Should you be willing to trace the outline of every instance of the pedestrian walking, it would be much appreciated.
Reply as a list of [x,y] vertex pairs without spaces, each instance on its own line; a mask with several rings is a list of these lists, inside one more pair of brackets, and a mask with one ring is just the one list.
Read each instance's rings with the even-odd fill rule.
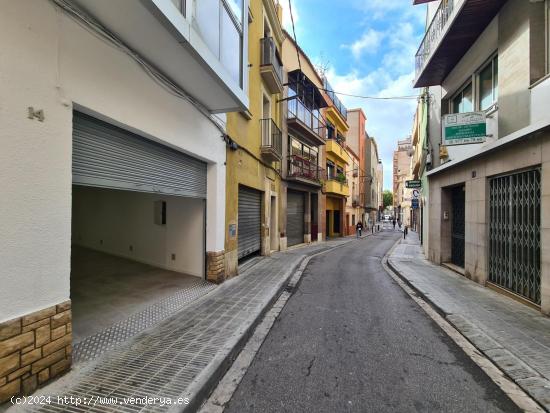
[[405,224],[404,231],[404,239],[406,239],[406,237],[408,234],[408,228]]
[[396,220],[394,217],[392,222],[393,224],[393,228],[395,231],[396,224]]
[[362,234],[363,225],[361,221],[358,221],[356,225],[356,230],[357,238],[359,238]]

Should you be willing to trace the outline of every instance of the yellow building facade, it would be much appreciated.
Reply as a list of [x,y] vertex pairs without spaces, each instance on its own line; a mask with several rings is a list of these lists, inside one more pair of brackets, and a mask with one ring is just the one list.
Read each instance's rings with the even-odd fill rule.
[[280,246],[279,214],[280,204],[282,145],[281,124],[282,120],[281,103],[283,88],[283,70],[281,58],[281,50],[284,37],[281,25],[282,10],[271,0],[252,0],[249,7],[248,20],[248,54],[249,58],[248,85],[249,109],[245,112],[227,114],[226,128],[228,137],[226,191],[226,218],[224,272],[224,279],[238,274],[238,265],[240,261],[254,255],[270,255],[271,251],[278,250]]
[[335,237],[347,235],[348,231],[346,219],[346,209],[347,199],[350,195],[350,179],[353,173],[350,167],[352,161],[346,149],[346,135],[349,129],[347,121],[347,110],[339,100],[326,79],[324,85],[324,92],[326,96],[326,101],[330,104],[323,111],[327,129],[327,142],[324,147],[326,163],[326,179],[324,187],[325,205],[325,231],[328,237]]

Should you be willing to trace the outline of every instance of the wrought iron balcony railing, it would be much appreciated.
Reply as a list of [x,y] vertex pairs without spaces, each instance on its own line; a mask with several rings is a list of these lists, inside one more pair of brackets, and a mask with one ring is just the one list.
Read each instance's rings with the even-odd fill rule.
[[289,120],[294,119],[298,120],[304,124],[309,130],[325,141],[327,133],[327,129],[322,117],[316,115],[308,108],[305,105],[297,96],[287,99],[288,107],[288,112],[287,116]]
[[418,78],[425,66],[446,28],[446,25],[450,18],[454,9],[454,4],[455,0],[442,0],[438,9],[426,32],[424,37],[416,54],[415,61],[416,59],[416,77]]
[[266,66],[271,65],[273,68],[278,78],[279,82],[283,83],[283,67],[280,59],[278,55],[276,46],[274,40],[270,37],[266,37],[261,39],[261,65]]
[[297,155],[290,155],[289,162],[288,177],[295,178],[301,178],[320,183],[324,176],[324,169],[320,167],[312,161]]
[[282,157],[282,132],[272,119],[268,117],[268,119],[260,119],[261,127],[261,152],[265,155],[272,160],[280,160]]

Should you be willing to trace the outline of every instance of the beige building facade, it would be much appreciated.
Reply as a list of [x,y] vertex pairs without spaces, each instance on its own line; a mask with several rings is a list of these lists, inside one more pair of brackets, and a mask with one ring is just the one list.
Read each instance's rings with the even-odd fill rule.
[[411,179],[412,163],[412,140],[410,137],[406,139],[398,141],[397,148],[393,156],[393,197],[394,215],[395,219],[403,225],[410,225],[411,201],[411,191],[406,186],[406,181]]
[[[437,263],[445,263],[472,280],[550,315],[550,125],[550,88],[548,39],[549,29],[548,17],[549,2],[527,2],[520,0],[509,0],[504,2],[466,2],[433,2],[429,7],[435,19],[444,14],[449,17],[439,31],[432,27],[420,47],[417,59],[416,87],[430,87],[429,129],[432,146],[445,143],[441,140],[441,118],[447,114],[476,112],[485,115],[488,135],[479,143],[443,147],[433,159],[434,167],[427,175],[429,182],[429,227],[428,258]],[[450,30],[459,28],[473,13],[480,18],[468,31]],[[457,35],[462,43],[461,50],[455,48]],[[450,68],[444,71],[435,69],[442,66]],[[444,52],[453,49],[453,56]]]

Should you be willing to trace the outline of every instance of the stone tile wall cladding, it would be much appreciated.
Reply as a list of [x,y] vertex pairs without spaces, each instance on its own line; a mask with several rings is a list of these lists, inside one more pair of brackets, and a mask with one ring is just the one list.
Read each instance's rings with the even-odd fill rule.
[[225,255],[224,251],[220,251],[216,252],[207,252],[207,280],[214,283],[218,284],[222,283],[225,279],[224,258]]
[[7,401],[14,395],[31,393],[40,385],[68,370],[71,364],[72,344],[71,302],[67,301],[41,310],[0,324],[0,403]]

